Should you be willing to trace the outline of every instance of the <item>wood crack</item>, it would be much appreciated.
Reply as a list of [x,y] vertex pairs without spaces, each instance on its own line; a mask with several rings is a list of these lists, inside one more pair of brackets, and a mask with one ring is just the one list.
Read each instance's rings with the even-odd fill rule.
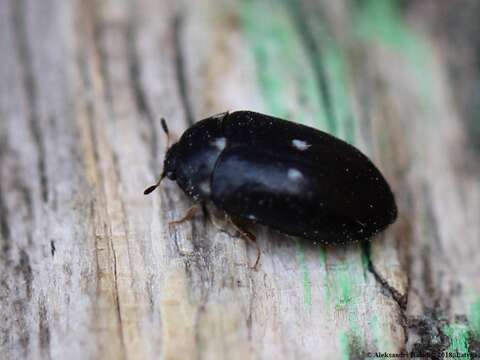
[[27,27],[25,20],[26,9],[24,0],[12,0],[13,10],[13,24],[18,62],[23,70],[23,85],[26,95],[28,114],[28,119],[32,135],[38,154],[38,168],[42,200],[46,203],[49,197],[46,171],[45,156],[45,146],[42,140],[42,133],[40,125],[40,119],[37,113],[38,106],[36,84],[34,77],[34,71],[27,32]]
[[322,51],[308,25],[305,21],[308,17],[303,10],[304,4],[288,2],[287,7],[288,12],[297,30],[307,54],[315,75],[316,83],[321,95],[321,100],[325,109],[330,132],[335,133],[336,122],[331,91],[328,85],[328,80],[323,61]]
[[135,20],[135,16],[131,16],[127,25],[126,35],[127,51],[127,58],[129,69],[129,76],[132,87],[133,95],[136,107],[142,118],[146,119],[150,128],[149,137],[150,159],[149,165],[153,173],[159,173],[158,164],[159,164],[157,155],[159,151],[159,141],[156,129],[154,115],[152,110],[148,103],[147,97],[141,81],[140,60],[135,45],[137,34],[137,21]]
[[191,104],[188,91],[188,86],[186,78],[185,67],[185,58],[182,50],[181,41],[181,29],[183,24],[183,20],[182,15],[176,14],[173,20],[173,42],[175,57],[175,63],[176,75],[180,97],[182,104],[186,114],[186,119],[189,125],[193,125],[195,121],[193,115]]
[[[10,248],[10,239],[11,233],[10,226],[8,221],[9,215],[9,211],[7,206],[3,195],[4,191],[3,185],[4,181],[2,180],[0,183],[0,233],[2,240],[2,244],[1,253],[7,253]],[[3,165],[5,164],[4,160],[6,152],[6,138],[2,137],[0,140],[0,179],[3,179],[3,172],[4,170]]]
[[109,244],[112,252],[113,266],[113,281],[115,290],[114,291],[114,295],[116,308],[116,312],[119,324],[118,328],[120,333],[120,338],[122,349],[123,358],[125,358],[126,353],[125,336],[123,329],[122,317],[122,313],[120,304],[119,293],[118,283],[117,264],[117,257],[112,241],[112,236],[110,233],[110,239]]
[[51,337],[50,328],[48,320],[48,314],[46,305],[44,299],[42,299],[39,305],[39,309],[38,314],[39,318],[38,327],[38,334],[40,347],[42,351],[43,357],[46,359],[51,359],[51,353],[50,349]]
[[408,288],[404,295],[399,291],[384,278],[376,269],[373,263],[371,255],[371,243],[367,241],[362,243],[362,251],[364,251],[367,261],[367,266],[368,270],[373,276],[375,280],[388,295],[396,302],[398,306],[401,319],[401,325],[404,331],[405,339],[404,345],[406,346],[408,339],[408,321],[406,313],[407,306],[408,300]]
[[33,277],[33,273],[31,265],[30,258],[27,252],[23,249],[20,249],[20,256],[18,264],[15,267],[16,272],[21,274],[25,282],[26,296],[27,300],[30,300],[32,298],[32,294],[33,286],[32,288]]

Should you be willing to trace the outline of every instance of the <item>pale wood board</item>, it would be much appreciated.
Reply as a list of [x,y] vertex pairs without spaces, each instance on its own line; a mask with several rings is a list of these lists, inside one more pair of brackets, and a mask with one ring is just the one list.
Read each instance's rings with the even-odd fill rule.
[[[431,351],[461,348],[465,338],[468,351],[479,351],[480,311],[480,263],[477,256],[480,238],[480,167],[468,126],[476,126],[463,110],[468,102],[468,84],[480,74],[470,62],[470,38],[453,44],[437,27],[448,14],[447,2],[437,9],[431,2],[410,2],[398,10],[401,24],[386,22],[393,35],[370,32],[359,21],[373,19],[359,13],[353,1],[221,1],[116,0],[98,1],[26,0],[0,0],[0,359],[360,359],[372,352]],[[252,228],[263,252],[259,272],[249,268],[256,253],[211,205],[189,222],[172,227],[167,223],[182,216],[192,203],[173,182],[164,181],[160,190],[146,198],[141,191],[156,180],[161,170],[166,141],[158,119],[165,117],[175,140],[194,122],[219,111],[249,109],[284,116],[322,129],[336,117],[337,134],[365,151],[385,174],[396,195],[400,213],[398,221],[369,245],[327,247],[284,236],[260,226]],[[455,64],[464,73],[458,81],[451,77],[452,48],[462,54]]]

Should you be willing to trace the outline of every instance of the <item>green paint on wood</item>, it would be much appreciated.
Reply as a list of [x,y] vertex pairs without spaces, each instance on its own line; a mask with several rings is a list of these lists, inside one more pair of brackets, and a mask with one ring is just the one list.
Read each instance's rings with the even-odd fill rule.
[[469,314],[469,322],[473,337],[480,338],[480,297],[479,297],[470,305]]
[[342,331],[339,335],[338,339],[340,351],[340,355],[342,360],[346,360],[350,359],[350,346],[349,337],[347,333]]
[[385,336],[384,325],[382,327],[382,319],[377,315],[373,315],[370,323],[372,331],[374,336],[376,347],[379,351],[384,352],[395,351],[396,345],[392,341],[392,339]]
[[358,284],[364,282],[363,276],[360,271],[353,269],[360,264],[350,264],[344,263],[337,266],[329,271],[329,279],[330,295],[329,302],[332,306],[331,311],[347,321],[348,325],[349,347],[350,351],[358,351],[363,343],[363,332],[362,328],[359,324],[357,301],[360,296],[358,290]]
[[[449,324],[451,325],[446,325],[443,329],[444,334],[450,339],[450,344],[446,352],[456,352],[464,354],[468,354],[468,342],[469,334],[468,327],[464,325],[458,324]],[[470,356],[467,356],[463,359],[470,359]]]
[[365,358],[365,355],[361,345],[363,342],[362,338],[357,334],[360,334],[360,329],[357,327],[350,329],[346,331],[339,331],[337,339],[340,352],[339,353],[341,359],[361,359]]
[[[364,343],[363,330],[359,323],[358,309],[356,302],[360,295],[356,290],[355,283],[360,279],[350,271],[348,265],[344,264],[343,266],[338,266],[329,270],[328,275],[326,275],[325,298],[325,302],[330,313],[334,316],[340,318],[345,319],[347,325],[344,332],[339,333],[342,357],[347,358],[361,352],[361,348]],[[321,261],[324,261],[321,254]]]
[[[285,8],[269,1],[257,1],[247,0],[242,3],[242,19],[247,37],[251,45],[256,62],[258,81],[267,110],[276,116],[295,119],[296,121],[303,122],[308,119],[314,119],[319,128],[349,142],[354,142],[354,118],[351,110],[346,56],[326,29],[322,31],[303,24],[305,17],[296,10],[300,8],[295,0],[284,0]],[[315,24],[322,23],[321,19],[312,18]],[[319,78],[323,78],[325,85],[319,86]],[[328,100],[321,92],[326,87],[322,92],[329,92]],[[322,71],[322,76],[317,75]]]
[[352,299],[352,287],[351,280],[349,276],[348,269],[344,269],[346,270],[334,271],[335,281],[332,285],[334,286],[334,292],[336,296],[336,305],[337,309],[342,309],[349,305]]
[[362,346],[365,342],[363,338],[363,330],[361,326],[359,324],[357,319],[353,320],[355,321],[350,320],[350,332],[349,330],[350,338],[350,346],[352,356],[353,354],[358,355],[354,358],[359,358],[359,354],[363,353],[362,352]]
[[350,86],[347,68],[347,57],[342,47],[338,45],[334,37],[328,27],[320,5],[313,3],[309,4],[294,0],[283,0],[295,24],[316,77],[317,84],[325,111],[325,115],[327,119],[327,131],[336,136],[349,142],[354,142],[354,119],[350,105]]
[[429,54],[426,42],[421,35],[414,32],[411,26],[405,20],[399,4],[400,0],[377,1],[379,0],[364,0],[358,2],[360,4],[354,17],[354,26],[355,32],[359,38],[369,42],[376,42],[387,46],[394,51],[396,51],[398,56],[405,56],[417,69],[422,70],[422,83],[429,82],[431,74],[427,71],[429,62],[428,60]]
[[349,86],[347,82],[347,76],[345,54],[338,48],[332,45],[325,51],[325,61],[324,61],[327,72],[332,95],[332,102],[338,130],[334,135],[350,143],[354,143],[354,117],[350,107]]
[[[332,106],[330,85],[328,82],[326,71],[324,64],[324,57],[320,52],[318,38],[324,39],[325,29],[324,21],[317,16],[316,11],[308,11],[308,14],[305,14],[304,7],[306,4],[296,0],[283,0],[283,4],[291,18],[299,35],[308,58],[309,63],[313,70],[317,87],[320,95],[319,101],[323,104],[327,125],[325,130],[333,134],[337,133],[337,125]],[[316,20],[313,23],[317,25],[313,30],[310,25],[310,19]]]
[[309,271],[305,256],[305,246],[299,242],[298,245],[297,254],[300,266],[300,270],[302,275],[303,290],[304,298],[304,303],[306,307],[310,307],[312,304],[312,296],[311,283]]
[[256,64],[256,70],[259,86],[267,111],[273,115],[301,122],[314,118],[319,122],[321,128],[325,130],[326,120],[324,106],[319,102],[320,94],[316,84],[313,71],[309,65],[299,37],[284,7],[279,6],[273,2],[268,1],[244,0],[241,6],[241,18],[247,38],[252,48]]
[[330,287],[328,283],[328,279],[327,258],[327,253],[324,247],[320,245],[319,250],[319,259],[320,267],[321,265],[324,269],[324,286],[322,286],[323,292],[324,290],[324,294],[325,304],[329,304],[331,299],[330,298],[331,295],[329,291]]
[[415,50],[417,43],[414,36],[404,22],[398,0],[379,1],[377,0],[364,0],[359,2],[359,6],[356,25],[357,35],[366,39],[376,39],[384,43],[389,44],[393,47],[400,50],[409,52]]
[[432,62],[431,59],[432,55],[427,43],[424,39],[421,34],[415,32],[412,28],[405,20],[400,5],[400,0],[390,0],[386,1],[372,0],[357,1],[359,5],[354,15],[354,22],[353,20],[354,31],[360,39],[369,42],[378,43],[388,47],[399,56],[407,59],[411,66],[411,74],[418,79],[420,100],[418,106],[422,106],[426,112],[432,108],[432,101],[431,96],[433,84],[432,74],[430,70]]

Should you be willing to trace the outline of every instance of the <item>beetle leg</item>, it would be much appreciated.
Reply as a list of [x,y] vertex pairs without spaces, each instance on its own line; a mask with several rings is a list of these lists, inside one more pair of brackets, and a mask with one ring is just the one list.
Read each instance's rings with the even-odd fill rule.
[[193,218],[196,212],[201,208],[199,205],[200,204],[195,204],[189,208],[186,213],[182,218],[168,222],[169,225],[174,225],[182,223],[189,220]]
[[255,244],[257,255],[256,259],[253,266],[250,267],[256,271],[258,271],[258,267],[261,255],[261,250],[256,240],[256,236],[247,230],[244,229],[240,224],[230,217],[227,217],[229,221],[240,234],[246,239],[251,242]]
[[225,223],[224,222],[220,223],[221,219],[220,221],[217,216],[211,215],[209,212],[211,222],[214,227],[219,231],[223,231],[224,232]]

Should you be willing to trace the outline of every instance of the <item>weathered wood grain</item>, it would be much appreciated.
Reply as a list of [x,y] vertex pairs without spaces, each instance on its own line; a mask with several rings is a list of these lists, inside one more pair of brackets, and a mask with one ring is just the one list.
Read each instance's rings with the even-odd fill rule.
[[[0,358],[210,359],[362,359],[375,352],[419,351],[433,358],[438,351],[480,352],[480,263],[477,258],[480,236],[480,180],[476,83],[479,78],[478,37],[475,31],[475,1],[458,1],[454,12],[449,1],[426,1],[202,0],[192,1],[144,0],[70,1],[0,0]],[[167,222],[180,217],[192,204],[174,183],[167,181],[151,197],[143,197],[142,190],[159,176],[166,142],[158,120],[165,116],[176,139],[193,122],[217,112],[251,108],[323,129],[358,146],[376,162],[394,188],[400,211],[399,221],[369,244],[335,248],[286,237],[262,227],[254,227],[263,254],[259,272],[248,268],[256,254],[214,208],[209,207],[189,222],[170,227]]]

